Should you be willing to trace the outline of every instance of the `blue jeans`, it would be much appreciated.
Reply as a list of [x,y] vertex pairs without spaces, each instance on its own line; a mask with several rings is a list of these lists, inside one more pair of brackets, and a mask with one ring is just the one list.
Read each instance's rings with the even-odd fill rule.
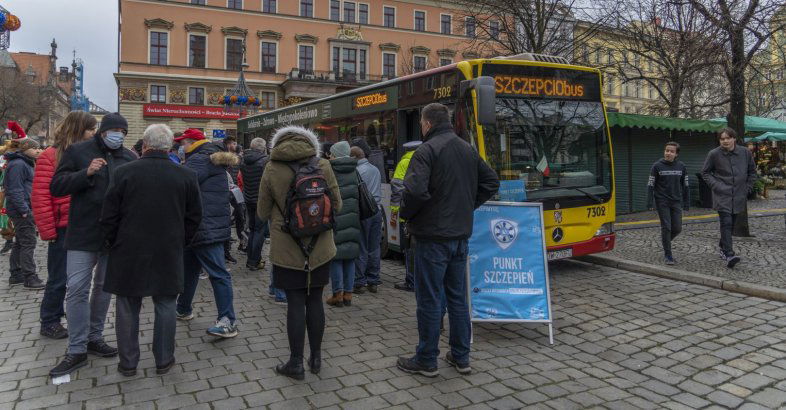
[[469,363],[471,329],[466,295],[467,285],[466,276],[468,244],[466,240],[432,241],[417,239],[414,244],[415,256],[415,275],[414,275],[419,341],[414,359],[423,366],[436,367],[439,353],[440,322],[442,317],[443,291],[449,317],[450,331],[449,343],[453,357],[460,364]]
[[281,289],[273,287],[274,280],[273,275],[274,277],[272,265],[269,267],[270,271],[270,278],[269,293],[273,295],[276,299],[277,300],[287,300],[285,291]]
[[249,234],[247,252],[247,265],[257,265],[261,261],[262,255],[262,251],[265,239],[266,232],[268,229],[268,221],[262,222],[256,214],[257,207],[255,203],[249,203],[247,207]]
[[64,304],[66,294],[67,272],[67,252],[64,247],[66,228],[57,228],[57,240],[48,244],[47,259],[47,264],[48,276],[40,310],[40,320],[42,327],[48,326],[60,323],[61,319],[65,315]]
[[191,313],[193,300],[199,281],[199,275],[202,268],[206,271],[210,279],[218,312],[217,320],[226,317],[233,323],[236,319],[233,304],[233,297],[232,278],[225,266],[223,242],[195,247],[189,247],[184,250],[184,292],[177,298],[177,312],[184,314]]
[[351,292],[353,291],[355,276],[355,259],[334,259],[330,265],[330,279],[331,279],[333,294],[342,291],[347,292]]
[[108,255],[96,252],[67,250],[67,268],[66,308],[69,342],[67,353],[72,354],[86,354],[88,341],[98,341],[103,339],[104,325],[111,300],[111,294],[104,292],[103,288],[107,265]]
[[368,284],[377,285],[381,284],[380,275],[380,254],[382,213],[381,209],[376,215],[361,221],[361,229],[362,235],[360,243],[360,256],[356,259],[355,282],[357,286],[364,286]]

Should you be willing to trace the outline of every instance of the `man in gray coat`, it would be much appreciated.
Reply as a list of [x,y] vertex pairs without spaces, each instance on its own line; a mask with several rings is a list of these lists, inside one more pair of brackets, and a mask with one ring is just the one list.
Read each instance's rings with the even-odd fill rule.
[[713,207],[719,214],[721,240],[720,238],[721,257],[727,262],[727,267],[732,268],[740,261],[740,257],[735,255],[732,244],[732,232],[737,215],[745,210],[748,193],[752,190],[753,185],[757,178],[755,163],[749,150],[736,144],[737,134],[732,128],[723,128],[718,134],[720,146],[710,151],[705,161],[702,171],[703,178],[711,188],[713,195]]

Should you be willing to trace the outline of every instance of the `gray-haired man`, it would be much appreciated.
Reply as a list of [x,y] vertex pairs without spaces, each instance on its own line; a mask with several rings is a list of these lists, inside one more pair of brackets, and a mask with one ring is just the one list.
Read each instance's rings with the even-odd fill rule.
[[141,159],[118,168],[105,200],[101,220],[106,246],[109,250],[107,271],[104,290],[117,296],[115,331],[117,335],[120,360],[117,371],[126,376],[135,376],[139,357],[139,316],[143,297],[152,296],[155,308],[154,332],[152,349],[155,359],[157,375],[169,372],[175,362],[176,296],[184,291],[184,248],[193,238],[199,226],[203,214],[196,172],[171,162],[167,154],[173,142],[173,132],[164,124],[155,124],[148,127],[144,133]]

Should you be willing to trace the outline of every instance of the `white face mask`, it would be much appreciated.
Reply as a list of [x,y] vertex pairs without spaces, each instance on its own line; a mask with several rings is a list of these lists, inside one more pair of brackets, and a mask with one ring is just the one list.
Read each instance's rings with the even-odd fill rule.
[[117,131],[107,131],[104,140],[108,148],[112,149],[116,149],[122,146],[123,141],[125,136],[123,132]]

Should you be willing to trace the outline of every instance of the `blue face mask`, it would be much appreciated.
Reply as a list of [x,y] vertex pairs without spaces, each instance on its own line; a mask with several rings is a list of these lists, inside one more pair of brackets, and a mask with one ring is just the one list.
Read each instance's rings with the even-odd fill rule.
[[121,147],[125,136],[123,132],[115,131],[107,131],[105,136],[104,141],[108,148],[113,149],[117,149]]

